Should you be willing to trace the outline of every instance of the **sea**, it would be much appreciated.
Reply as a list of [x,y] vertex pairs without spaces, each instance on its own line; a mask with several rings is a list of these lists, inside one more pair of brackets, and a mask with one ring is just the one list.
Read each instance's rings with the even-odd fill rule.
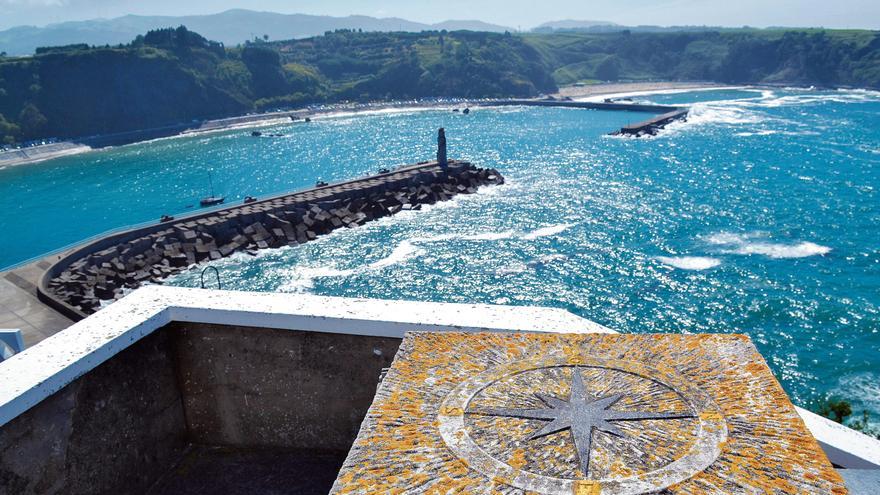
[[[357,228],[340,230],[305,245],[263,251],[256,256],[238,255],[215,262],[225,289],[406,300],[558,307],[621,332],[738,333],[749,335],[795,403],[809,408],[828,398],[849,399],[858,419],[864,409],[880,425],[880,95],[871,91],[729,88],[631,95],[636,101],[691,105],[690,117],[647,139],[608,136],[608,132],[645,118],[644,114],[556,108],[473,108],[470,114],[430,108],[337,115],[264,127],[260,138],[243,129],[157,140],[0,170],[0,266],[10,266],[102,232],[197,209],[198,200],[214,191],[234,204],[249,195],[260,197],[358,176],[434,157],[437,128],[445,127],[451,157],[500,170],[508,183],[416,211],[405,212]],[[200,268],[168,280],[171,285],[198,287]]]

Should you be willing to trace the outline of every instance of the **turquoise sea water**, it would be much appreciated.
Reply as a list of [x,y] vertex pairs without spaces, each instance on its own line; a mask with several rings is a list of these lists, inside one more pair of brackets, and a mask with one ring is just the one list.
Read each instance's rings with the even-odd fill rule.
[[[645,96],[651,102],[695,104],[691,118],[650,139],[612,138],[604,134],[644,115],[543,108],[476,109],[468,116],[437,110],[338,117],[270,128],[285,138],[252,138],[243,130],[147,143],[0,171],[0,265],[6,265],[111,228],[181,212],[207,194],[207,169],[213,169],[216,190],[234,200],[365,174],[382,168],[432,157],[436,128],[446,126],[451,156],[500,169],[509,184],[414,212],[405,212],[353,230],[338,231],[307,245],[263,252],[257,257],[238,256],[217,262],[225,288],[394,299],[549,306],[563,308],[622,332],[741,332],[752,337],[795,402],[804,405],[831,394],[853,400],[856,412],[867,407],[880,420],[880,127],[880,94],[860,91],[726,90]],[[173,284],[197,286],[196,272],[176,277]]]

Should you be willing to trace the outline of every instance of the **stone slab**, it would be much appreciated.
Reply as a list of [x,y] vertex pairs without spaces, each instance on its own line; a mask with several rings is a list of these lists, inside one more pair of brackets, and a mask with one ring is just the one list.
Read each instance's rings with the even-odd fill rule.
[[543,494],[716,494],[747,493],[798,494],[845,494],[845,486],[748,337],[736,335],[614,335],[459,333],[413,333],[407,334],[391,368],[384,379],[331,493],[340,494],[384,493]]

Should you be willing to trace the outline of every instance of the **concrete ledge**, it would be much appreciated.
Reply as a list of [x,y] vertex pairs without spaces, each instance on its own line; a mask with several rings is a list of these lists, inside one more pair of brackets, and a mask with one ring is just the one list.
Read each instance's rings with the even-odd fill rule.
[[808,428],[820,444],[828,457],[835,464],[850,469],[865,469],[880,470],[880,441],[831,420],[797,406],[797,411]]
[[6,423],[149,334],[173,321],[231,325],[402,338],[405,331],[422,330],[565,332],[576,333],[607,332],[611,330],[560,309],[525,307],[451,304],[372,300],[283,294],[218,291],[158,286],[148,286],[137,290],[121,300],[4,362],[0,368],[0,427]]
[[[148,286],[137,290],[121,300],[0,364],[0,426],[4,425],[62,388],[158,329],[174,321],[400,338],[409,330],[436,331],[506,331],[574,333],[614,333],[609,329],[560,309],[546,308],[388,301],[285,294],[220,291],[157,286]],[[799,414],[834,464],[849,468],[880,469],[880,441],[799,408]]]

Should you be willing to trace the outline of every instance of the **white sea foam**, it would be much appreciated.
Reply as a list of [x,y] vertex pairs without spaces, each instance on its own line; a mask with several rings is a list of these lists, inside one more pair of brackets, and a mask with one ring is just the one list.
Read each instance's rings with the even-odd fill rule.
[[786,259],[801,258],[827,254],[833,250],[829,247],[806,241],[791,243],[780,243],[770,242],[766,233],[758,232],[739,234],[722,232],[706,237],[705,241],[710,244],[723,247],[721,252],[726,254],[747,255],[761,255],[776,259]]
[[772,92],[756,100],[744,101],[743,104],[753,106],[769,108],[774,108],[786,106],[794,106],[819,103],[860,103],[880,100],[880,92],[867,90],[840,90],[833,92],[811,93],[804,93],[802,89],[797,89],[801,94],[779,96]]
[[755,136],[765,136],[777,134],[781,131],[775,130],[758,130],[760,131],[748,132],[743,132],[735,133],[736,136],[746,137]]
[[758,254],[777,259],[800,258],[808,257],[818,255],[824,255],[830,252],[831,248],[810,242],[805,242],[789,245],[759,242],[746,244],[727,252],[735,254],[746,255]]
[[[315,278],[345,277],[382,270],[408,261],[414,258],[424,255],[426,251],[422,246],[427,244],[460,240],[461,241],[487,242],[518,238],[525,240],[532,240],[561,233],[575,224],[560,224],[546,227],[525,233],[518,233],[512,230],[497,232],[492,231],[473,234],[445,234],[429,237],[417,237],[401,241],[389,255],[376,261],[349,269],[338,269],[332,266],[314,267],[301,267],[285,269],[281,277],[287,281],[278,288],[281,292],[302,291],[313,287]],[[539,257],[526,264],[518,264],[498,270],[498,274],[520,273],[530,268],[534,268],[566,257],[558,253]]]
[[675,257],[657,256],[655,259],[666,265],[676,268],[686,270],[692,270],[697,271],[710,269],[719,266],[722,262],[718,258],[689,256]]
[[502,232],[489,232],[478,234],[461,236],[460,238],[465,240],[469,240],[482,241],[480,240],[490,241],[508,239],[515,237],[516,233],[513,231],[506,231]]
[[646,90],[597,95],[575,98],[574,101],[593,102],[602,102],[606,99],[614,99],[639,97],[656,95],[687,94],[697,92],[702,92],[734,90],[756,91],[748,86],[711,86],[709,87],[679,88]]
[[693,125],[706,124],[726,124],[733,125],[758,123],[765,120],[760,113],[747,109],[736,106],[729,105],[725,102],[713,102],[711,103],[698,103],[693,105],[687,116],[687,121]]
[[784,136],[816,136],[821,134],[814,131],[794,131],[776,130],[762,129],[755,131],[748,131],[735,133],[736,136],[744,137],[757,136],[781,135]]
[[384,268],[405,262],[411,258],[419,256],[424,253],[424,250],[418,247],[412,241],[404,240],[394,249],[390,255],[375,262],[366,265],[365,270],[370,271],[380,270]]
[[764,123],[770,120],[767,116],[758,111],[738,105],[739,100],[694,103],[690,108],[687,119],[673,122],[661,129],[659,135],[679,134],[692,128],[710,125],[744,125]]
[[[761,95],[753,98],[745,98],[693,103],[686,120],[674,122],[668,125],[661,131],[661,135],[669,133],[675,133],[688,128],[710,124],[735,125],[762,124],[772,120],[781,123],[792,123],[783,119],[769,117],[761,109],[831,102],[836,103],[859,103],[871,101],[880,101],[880,91],[844,90],[834,92],[812,93],[804,93],[802,88],[797,90],[803,93],[794,95],[788,94],[781,95],[772,90],[762,90]],[[773,134],[788,135],[817,135],[811,131],[792,131],[759,129],[740,132],[734,135],[743,137],[754,136],[764,136]]]
[[576,224],[570,224],[559,224],[541,228],[525,234],[522,237],[522,239],[529,240],[533,240],[538,238],[556,235],[565,231],[574,226]]
[[765,237],[769,234],[763,232],[739,233],[721,232],[705,237],[705,241],[710,244],[715,245],[742,244],[748,242],[752,239]]
[[357,270],[340,270],[333,267],[313,267],[304,266],[284,271],[281,278],[286,281],[280,285],[277,290],[281,292],[301,292],[313,288],[315,279],[321,278],[344,277],[349,277],[357,273]]

